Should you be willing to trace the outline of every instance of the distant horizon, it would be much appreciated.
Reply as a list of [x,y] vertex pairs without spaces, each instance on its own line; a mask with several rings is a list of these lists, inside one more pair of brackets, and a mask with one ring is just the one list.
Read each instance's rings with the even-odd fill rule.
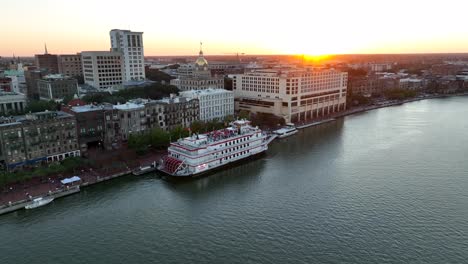
[[[466,52],[425,52],[403,53],[352,53],[330,54],[322,54],[328,56],[374,56],[383,56],[387,55],[391,56],[396,55],[468,55],[468,51]],[[261,56],[302,56],[308,54],[245,54],[239,54],[240,57]],[[144,57],[195,57],[200,56],[197,54],[178,54],[156,55],[146,55],[145,53]],[[206,54],[205,52],[204,57],[236,57],[236,54]],[[84,50],[80,52],[70,53],[60,53],[48,52],[48,54],[55,55],[72,55],[83,52],[94,51],[103,51],[101,50]],[[32,55],[20,55],[14,54],[14,57],[33,58],[37,55],[42,55],[45,53],[40,53]],[[13,58],[13,55],[0,55],[1,59],[9,58]],[[317,56],[322,56],[321,54]]]
[[468,53],[468,29],[465,25],[465,11],[468,7],[468,2],[460,0],[447,0],[443,2],[396,0],[382,8],[381,3],[369,0],[310,2],[291,0],[287,2],[263,2],[239,0],[228,8],[213,0],[188,1],[184,0],[176,2],[165,1],[157,3],[145,0],[134,0],[130,3],[124,0],[104,1],[16,0],[2,4],[2,19],[12,24],[1,28],[2,43],[0,47],[0,56],[30,56],[43,53],[45,42],[51,54],[74,54],[81,51],[110,49],[109,31],[113,29],[125,29],[143,33],[143,39],[146,56],[188,56],[197,55],[201,41],[206,55],[224,55],[242,53],[249,55],[304,54],[309,55],[344,54],[419,54]]

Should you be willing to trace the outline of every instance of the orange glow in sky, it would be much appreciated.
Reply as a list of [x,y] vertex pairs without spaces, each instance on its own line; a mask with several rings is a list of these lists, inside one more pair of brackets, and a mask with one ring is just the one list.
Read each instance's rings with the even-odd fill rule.
[[465,20],[468,1],[454,0],[437,1],[431,0],[397,0],[384,2],[365,0],[343,1],[338,0],[316,1],[256,1],[238,0],[227,4],[218,0],[178,1],[110,0],[14,0],[1,3],[3,25],[0,29],[0,56],[29,56],[43,52],[46,42],[50,53],[58,54],[75,53],[86,50],[108,50],[110,45],[109,30],[117,28],[144,32],[145,55],[196,55],[199,41],[203,41],[205,53],[209,55],[238,53],[253,54],[309,54],[313,55],[353,53],[419,53],[468,52],[468,28]]

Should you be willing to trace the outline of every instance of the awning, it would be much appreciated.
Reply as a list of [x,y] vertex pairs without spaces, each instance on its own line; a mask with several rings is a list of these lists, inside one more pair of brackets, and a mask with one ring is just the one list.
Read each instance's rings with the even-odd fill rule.
[[81,178],[77,176],[74,176],[70,178],[66,178],[62,180],[61,181],[62,184],[66,184],[76,182],[81,180]]

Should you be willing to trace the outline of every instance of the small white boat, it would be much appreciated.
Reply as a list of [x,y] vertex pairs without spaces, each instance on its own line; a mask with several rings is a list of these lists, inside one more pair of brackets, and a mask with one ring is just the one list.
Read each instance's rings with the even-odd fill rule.
[[25,206],[25,209],[32,209],[46,205],[53,201],[55,199],[52,197],[45,198],[41,197],[35,199],[29,204]]
[[286,126],[274,131],[274,133],[278,135],[278,138],[283,138],[296,134],[298,131],[296,127],[292,124],[287,124]]
[[154,163],[149,166],[146,166],[140,167],[132,172],[133,175],[137,176],[151,172],[155,171],[157,169],[156,162],[152,162]]

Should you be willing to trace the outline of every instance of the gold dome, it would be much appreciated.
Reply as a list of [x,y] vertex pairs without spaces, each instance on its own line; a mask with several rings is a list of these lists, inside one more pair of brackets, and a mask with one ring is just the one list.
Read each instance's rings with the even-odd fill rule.
[[203,52],[201,51],[200,50],[199,56],[195,62],[196,66],[201,67],[203,67],[208,66],[208,62],[207,61],[203,56]]

